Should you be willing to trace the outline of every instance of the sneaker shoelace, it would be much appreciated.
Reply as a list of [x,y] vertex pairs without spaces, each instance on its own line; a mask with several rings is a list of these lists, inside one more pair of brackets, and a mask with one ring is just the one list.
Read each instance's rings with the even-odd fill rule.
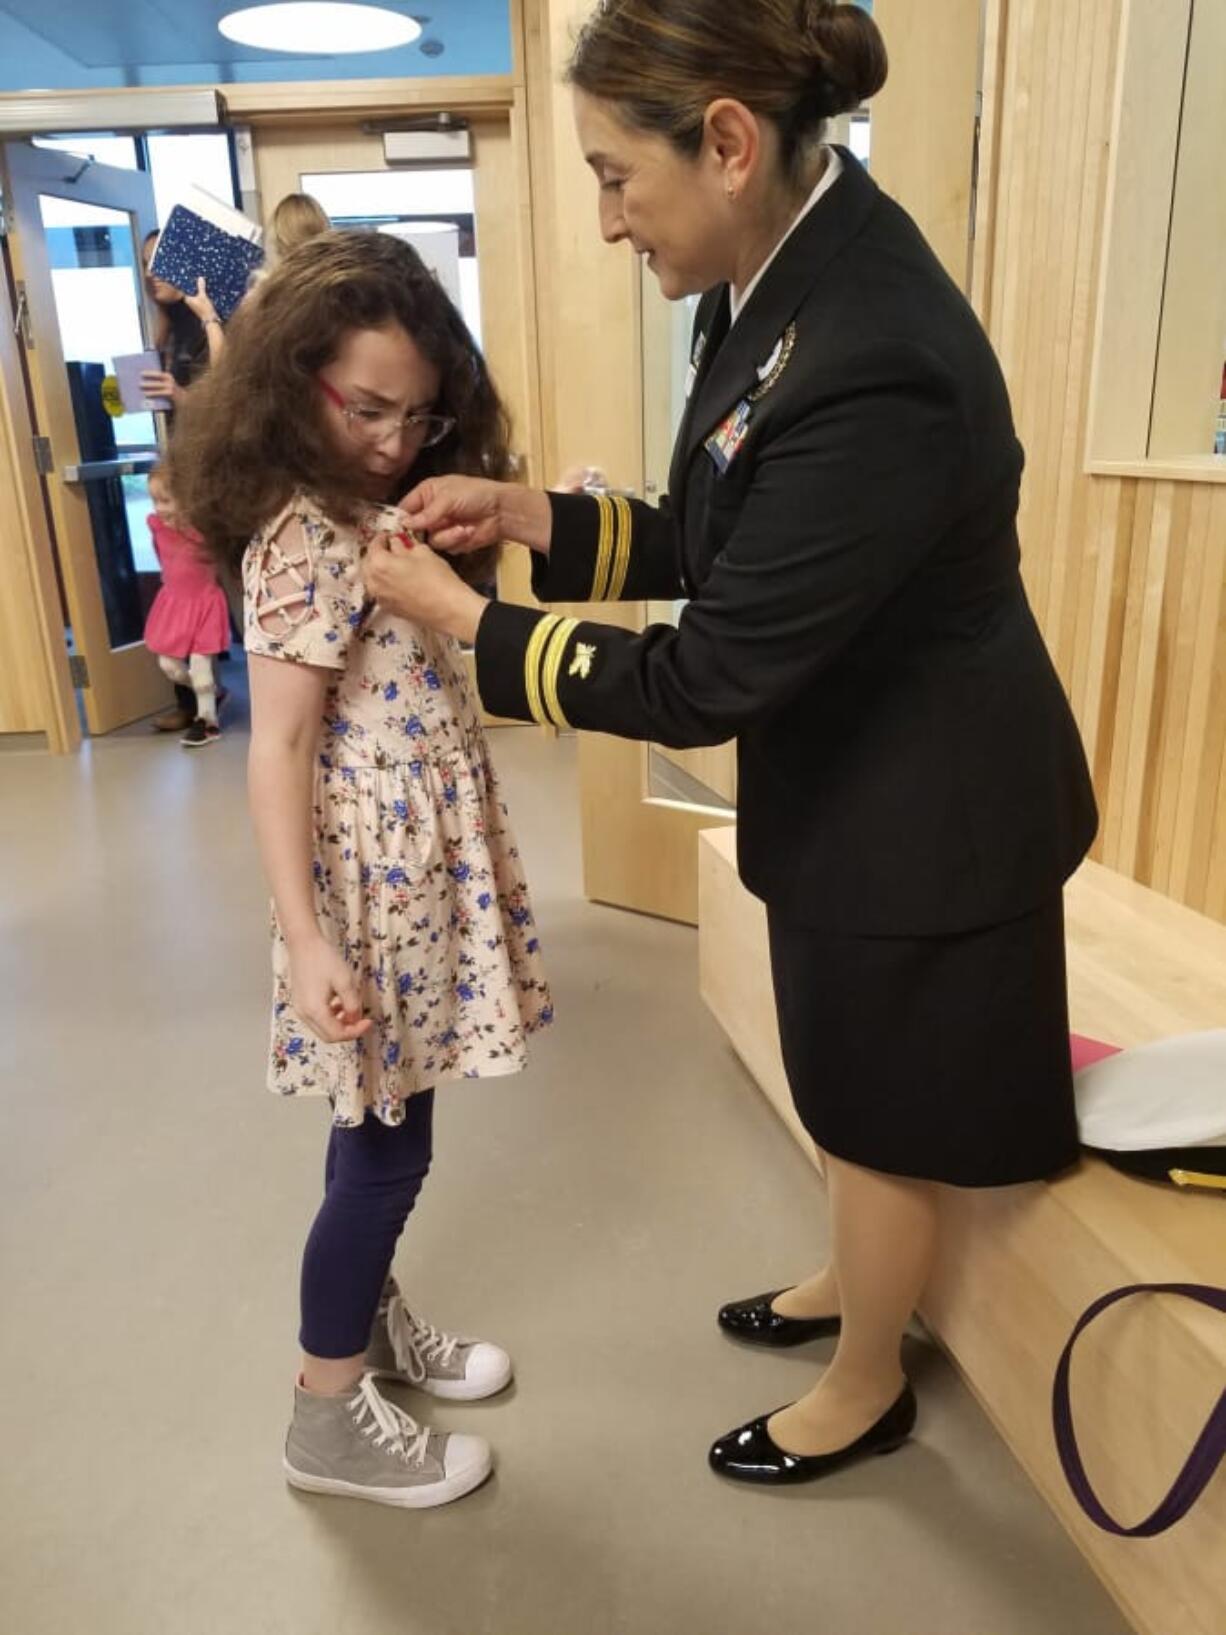
[[453,1361],[457,1347],[463,1343],[459,1338],[446,1335],[416,1317],[407,1309],[401,1296],[396,1294],[389,1303],[387,1314],[389,1336],[398,1368],[415,1385],[423,1384],[427,1376],[429,1364],[447,1367]]
[[361,1379],[356,1395],[348,1402],[357,1428],[379,1448],[398,1456],[415,1468],[421,1468],[425,1458],[430,1434],[429,1428],[420,1426],[407,1412],[385,1399],[378,1391],[372,1378],[368,1374]]

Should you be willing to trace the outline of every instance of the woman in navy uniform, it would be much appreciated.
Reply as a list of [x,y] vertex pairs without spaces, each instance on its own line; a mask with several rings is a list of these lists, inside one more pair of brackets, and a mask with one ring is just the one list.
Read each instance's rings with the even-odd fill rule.
[[[738,857],[743,882],[766,903],[782,1047],[797,1110],[825,1157],[833,1231],[831,1263],[801,1285],[725,1306],[720,1325],[739,1339],[773,1347],[837,1332],[835,1358],[808,1396],[719,1439],[710,1460],[725,1475],[758,1483],[802,1481],[906,1440],[917,1412],[900,1364],[900,1338],[932,1264],[939,1184],[995,1187],[1050,1176],[1077,1159],[1067,1016],[1061,886],[1091,845],[1097,814],[1079,733],[1022,589],[1016,519],[1023,460],[999,366],[977,319],[907,214],[881,193],[849,152],[822,145],[825,119],[857,106],[885,81],[885,47],[866,12],[823,0],[605,0],[580,36],[571,68],[579,140],[600,184],[601,233],[644,254],[668,298],[705,290],[696,317],[689,398],[671,469],[671,498],[657,510],[621,498],[541,494],[471,478],[440,476],[420,484],[404,507],[436,550],[389,545],[370,561],[369,592],[400,613],[475,642],[479,687],[490,712],[684,747],[738,740]],[[689,597],[678,625],[631,630],[480,599],[442,557],[508,537],[534,549],[534,590],[543,603]]]

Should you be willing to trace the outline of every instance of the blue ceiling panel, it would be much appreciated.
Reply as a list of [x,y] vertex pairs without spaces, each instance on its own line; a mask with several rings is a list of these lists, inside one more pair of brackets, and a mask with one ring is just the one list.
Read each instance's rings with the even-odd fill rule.
[[415,44],[392,51],[346,56],[299,56],[255,50],[228,42],[216,29],[220,15],[252,0],[0,0],[0,92],[30,90],[410,77],[509,73],[512,65],[508,0],[377,0],[386,7],[422,21],[424,34]]

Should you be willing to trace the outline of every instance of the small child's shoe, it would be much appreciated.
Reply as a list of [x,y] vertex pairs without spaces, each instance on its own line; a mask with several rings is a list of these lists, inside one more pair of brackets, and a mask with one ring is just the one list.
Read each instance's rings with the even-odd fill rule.
[[492,1471],[492,1453],[483,1437],[439,1433],[418,1424],[405,1411],[383,1398],[368,1373],[352,1389],[338,1396],[315,1395],[298,1386],[283,1460],[286,1477],[291,1486],[310,1492],[359,1498],[402,1508],[430,1508],[464,1497],[483,1483]]
[[189,748],[201,747],[216,743],[220,737],[220,729],[218,725],[197,718],[191,725],[188,730],[180,739],[181,744]]
[[513,1373],[512,1361],[503,1349],[491,1343],[444,1334],[409,1311],[393,1278],[389,1278],[384,1288],[365,1359],[367,1371],[378,1377],[391,1379],[447,1400],[478,1400],[498,1394],[510,1383]]

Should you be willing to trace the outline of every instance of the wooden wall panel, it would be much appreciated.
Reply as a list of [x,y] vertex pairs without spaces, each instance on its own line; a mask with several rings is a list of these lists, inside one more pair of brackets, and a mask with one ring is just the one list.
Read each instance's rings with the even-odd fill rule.
[[990,0],[985,84],[998,88],[987,117],[991,140],[982,181],[973,292],[1006,372],[1028,461],[1020,520],[1025,578],[1035,611],[1081,722],[1102,810],[1102,825],[1094,855],[1105,864],[1220,920],[1226,916],[1226,485],[1087,476],[1084,471],[1091,368],[1104,233],[1111,131],[1125,0]]

